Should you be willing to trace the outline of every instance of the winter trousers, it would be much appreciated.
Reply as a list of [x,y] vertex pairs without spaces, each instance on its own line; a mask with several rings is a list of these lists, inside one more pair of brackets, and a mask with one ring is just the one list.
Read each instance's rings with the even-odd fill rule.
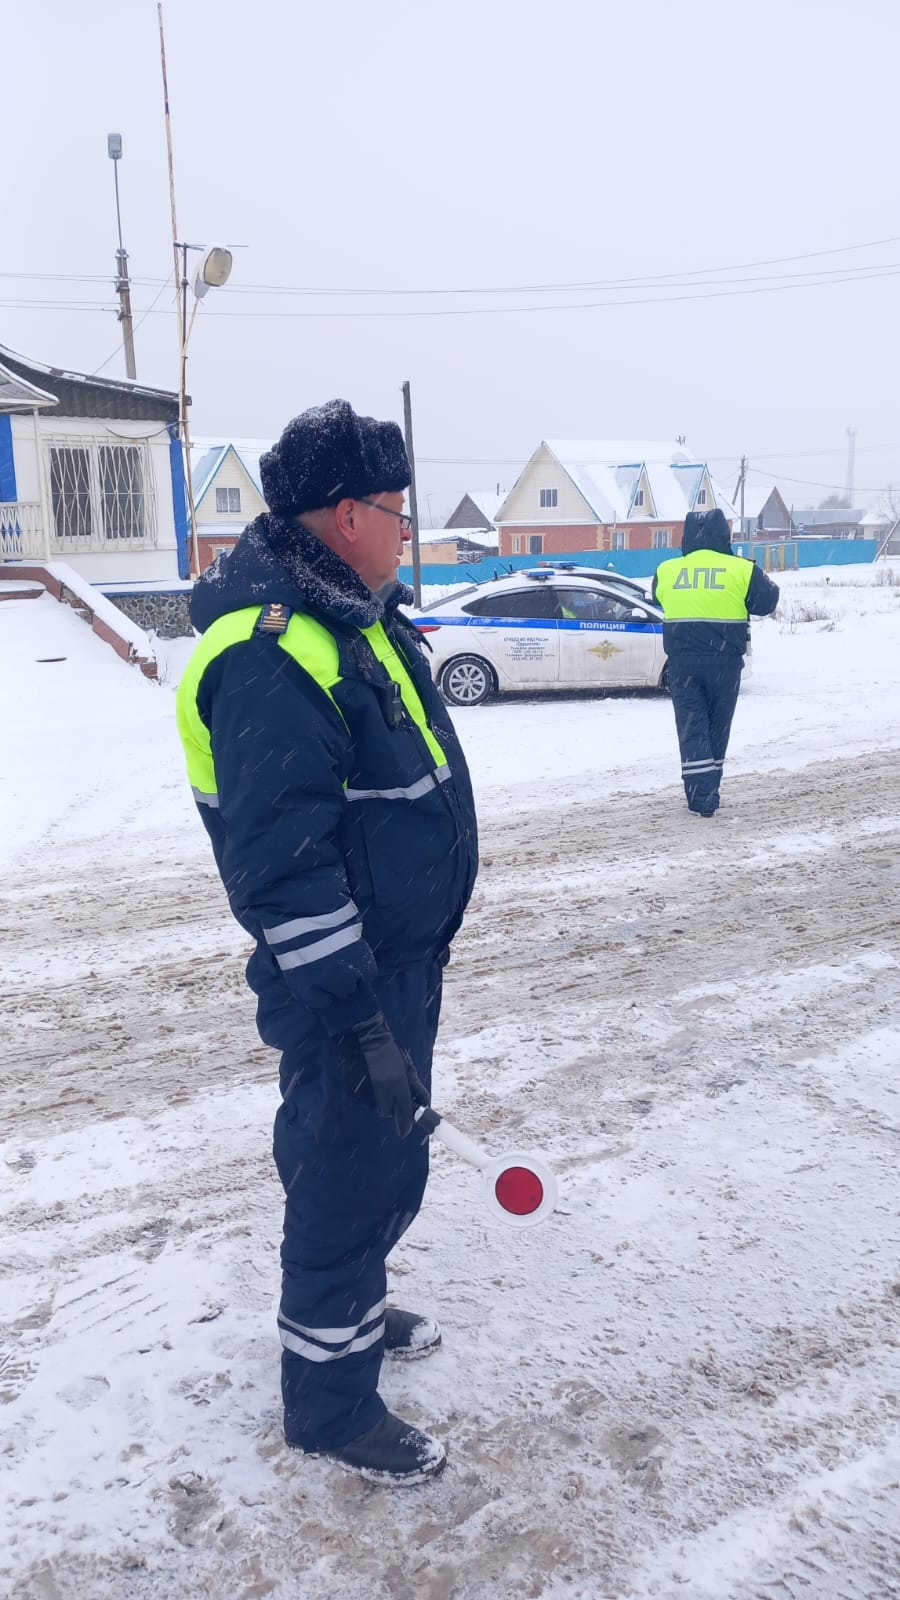
[[[387,1255],[419,1211],[428,1175],[428,1138],[415,1127],[405,1139],[398,1138],[392,1122],[376,1116],[372,1099],[350,1087],[361,1075],[341,1058],[340,1048],[310,1015],[308,1037],[283,1054],[281,1068],[282,1103],[275,1119],[274,1154],[286,1197],[282,1251],[282,1293],[278,1320],[282,1346],[282,1387],[286,1438],[308,1452],[339,1448],[374,1426],[387,1409],[377,1392],[383,1350]],[[441,966],[428,961],[376,980],[378,1001],[397,1042],[410,1053],[421,1081],[430,1089],[432,1054],[441,1001]]]
[[668,664],[668,678],[674,710],[682,764],[682,775],[688,807],[707,816],[719,807],[719,790],[732,722],[740,687],[743,657],[708,652],[671,654]]

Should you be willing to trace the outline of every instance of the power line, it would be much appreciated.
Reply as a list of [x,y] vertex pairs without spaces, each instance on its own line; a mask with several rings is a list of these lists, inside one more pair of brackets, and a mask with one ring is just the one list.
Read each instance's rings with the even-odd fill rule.
[[[136,323],[133,331],[136,332],[154,309],[165,290],[171,283],[171,279],[164,281],[160,289],[154,299]],[[97,376],[116,357],[123,348],[123,340],[116,347],[104,361],[91,372],[90,376]],[[178,291],[176,286],[175,292],[176,296]]]
[[[781,265],[797,261],[811,260],[899,243],[900,235],[842,246],[720,266],[685,269],[662,274],[646,274],[607,280],[585,280],[544,284],[433,288],[384,288],[380,287],[344,288],[309,286],[249,285],[234,286],[234,291],[251,292],[362,296],[375,295],[419,295],[559,292],[620,287],[634,287],[698,276],[714,276],[723,272],[750,270],[757,267]],[[108,274],[54,274],[2,271],[0,277],[34,281],[107,282]],[[156,288],[162,280],[156,278],[135,278],[133,282]]]
[[[803,280],[813,285],[835,277],[852,282],[856,277],[869,275],[874,271],[888,271],[897,267],[900,263],[885,262],[791,274],[760,274],[747,278],[719,279],[715,287],[758,283],[773,284]],[[526,291],[513,288],[506,289],[458,291],[442,290],[354,290],[264,286],[239,284],[229,286],[228,294],[264,294],[326,296],[352,296],[359,297],[377,295],[473,293],[517,293]],[[57,305],[71,307],[107,305],[106,302],[67,299],[55,301],[48,297],[40,304],[51,307]],[[145,287],[164,286],[169,280],[132,277],[131,283]],[[668,275],[683,277],[675,287],[708,289],[713,286],[679,275]],[[609,280],[589,287],[613,289],[620,280]],[[654,288],[653,279],[641,280],[627,280],[637,286]],[[14,303],[32,305],[38,302],[27,301]],[[545,286],[544,292],[550,292],[553,286]],[[540,286],[536,286],[533,292],[540,292]]]
[[[709,284],[685,274],[668,274],[657,279],[609,280],[581,285],[537,285],[527,289],[513,286],[475,289],[327,289],[323,288],[235,284],[229,288],[229,294],[239,294],[346,298],[435,295],[515,294],[535,292],[566,292],[577,289],[605,290],[619,293],[630,287],[651,289],[668,287],[689,288],[710,288]],[[849,281],[877,270],[895,267],[897,263],[868,263],[855,267],[848,266],[797,273],[758,274],[739,278],[717,278],[716,286],[755,283],[781,283],[793,280],[827,281],[832,278]]]
[[[750,288],[710,290],[699,294],[653,295],[623,299],[549,305],[448,308],[421,310],[372,311],[301,311],[221,309],[209,312],[210,317],[287,320],[383,320],[486,316],[525,315],[681,303],[780,292],[789,292],[861,282],[896,276],[900,273],[900,263],[892,263],[856,276],[840,277],[801,283],[765,283]],[[0,306],[10,309],[48,311],[52,310],[93,311],[109,309],[106,302],[24,302],[0,301]]]
[[[844,494],[846,487],[846,483],[835,483],[795,477],[779,472],[777,476],[780,481],[799,484],[808,487],[821,488],[838,491]],[[856,486],[855,493],[860,494],[876,494],[881,492],[885,486],[881,485],[876,487]],[[758,469],[751,467],[747,470],[765,477],[769,475],[760,473]]]

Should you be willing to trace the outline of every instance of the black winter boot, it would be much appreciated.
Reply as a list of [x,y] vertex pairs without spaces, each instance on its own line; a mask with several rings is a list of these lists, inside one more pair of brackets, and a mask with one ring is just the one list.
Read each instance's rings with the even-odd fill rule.
[[394,1485],[419,1484],[440,1473],[446,1464],[446,1450],[439,1440],[417,1429],[388,1411],[374,1427],[342,1447],[320,1453],[370,1481]]
[[385,1313],[384,1349],[387,1356],[401,1360],[413,1360],[430,1354],[440,1346],[442,1337],[440,1327],[434,1320],[395,1308],[388,1307]]

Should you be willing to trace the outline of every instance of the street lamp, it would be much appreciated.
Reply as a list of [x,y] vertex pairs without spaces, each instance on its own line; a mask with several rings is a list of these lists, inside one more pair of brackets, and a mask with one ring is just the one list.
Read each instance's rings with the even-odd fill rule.
[[109,133],[107,141],[108,155],[114,164],[116,206],[118,233],[118,247],[116,255],[117,278],[115,286],[120,302],[118,319],[122,326],[124,351],[127,377],[132,380],[136,380],[136,370],[133,337],[133,323],[130,299],[130,284],[128,270],[128,258],[123,243],[119,193],[118,164],[123,152],[123,141],[120,133]]
[[[180,287],[181,303],[179,323],[180,335],[179,428],[185,455],[192,563],[195,578],[200,576],[199,549],[193,488],[190,433],[187,412],[186,379],[187,346],[199,303],[211,288],[224,286],[231,274],[233,259],[231,251],[224,245],[213,243],[202,247],[175,241],[174,249],[180,253],[181,269]],[[201,258],[189,285],[187,257],[189,251],[199,251]],[[194,305],[189,325],[187,313],[189,286],[194,294]]]

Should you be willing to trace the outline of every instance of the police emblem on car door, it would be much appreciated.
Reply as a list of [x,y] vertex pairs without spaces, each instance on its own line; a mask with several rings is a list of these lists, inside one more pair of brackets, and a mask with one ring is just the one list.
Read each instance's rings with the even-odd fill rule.
[[577,588],[556,590],[560,613],[559,629],[560,649],[560,682],[575,685],[636,685],[655,682],[658,675],[657,656],[661,657],[661,643],[652,618],[648,613],[645,624],[634,615],[637,609],[629,600],[586,586]]
[[522,688],[548,686],[557,682],[559,674],[559,646],[556,598],[549,585],[534,583],[523,589],[481,595],[461,608],[473,618],[469,631],[469,641],[474,651],[487,657],[495,665],[504,688]]

